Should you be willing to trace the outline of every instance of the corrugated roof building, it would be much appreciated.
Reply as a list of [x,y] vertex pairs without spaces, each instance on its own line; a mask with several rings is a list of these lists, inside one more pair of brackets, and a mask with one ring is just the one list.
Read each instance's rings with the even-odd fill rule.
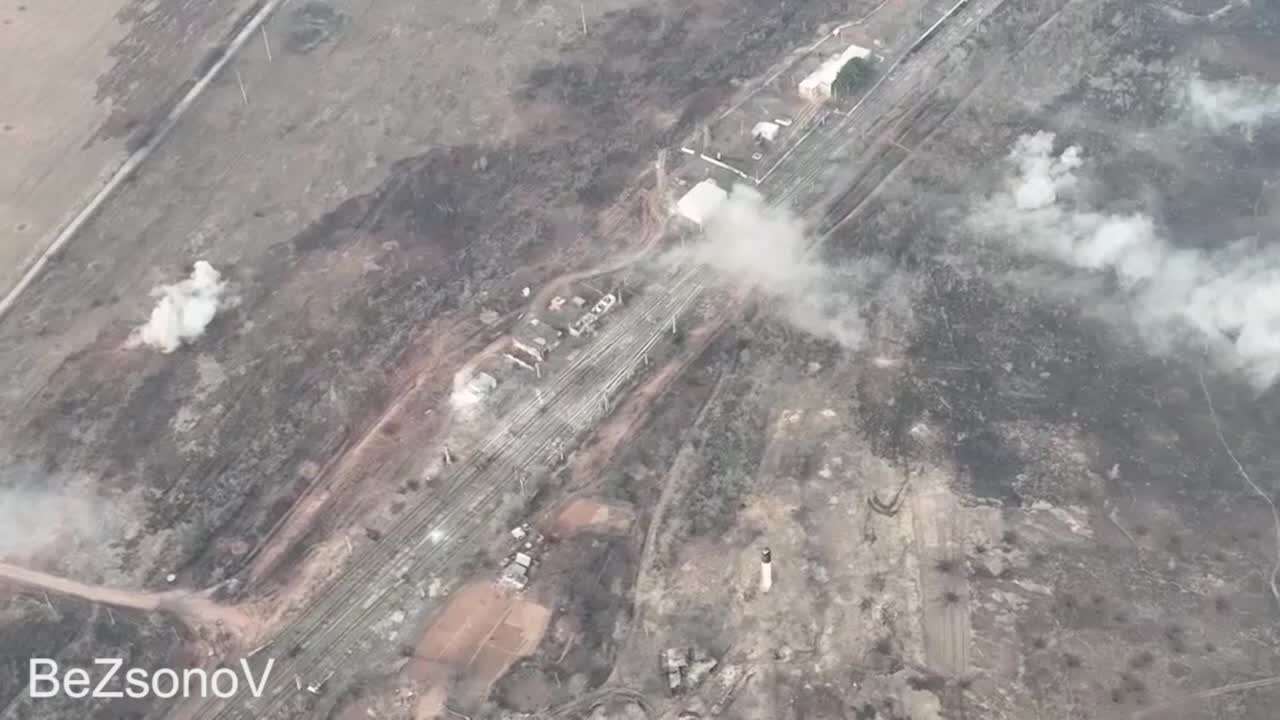
[[832,87],[841,69],[851,60],[857,58],[865,59],[871,56],[871,50],[857,45],[850,45],[844,52],[827,60],[816,70],[800,82],[799,91],[801,95],[815,102],[820,102],[830,98],[832,94]]

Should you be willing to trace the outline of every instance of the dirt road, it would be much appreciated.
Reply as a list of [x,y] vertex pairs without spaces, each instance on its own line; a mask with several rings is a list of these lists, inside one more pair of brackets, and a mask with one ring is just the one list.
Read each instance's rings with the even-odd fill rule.
[[0,581],[6,580],[25,587],[105,605],[148,612],[166,612],[172,614],[188,627],[194,630],[215,628],[234,637],[243,645],[247,646],[261,637],[263,626],[251,614],[240,609],[219,604],[200,594],[183,589],[155,593],[92,585],[0,562]]

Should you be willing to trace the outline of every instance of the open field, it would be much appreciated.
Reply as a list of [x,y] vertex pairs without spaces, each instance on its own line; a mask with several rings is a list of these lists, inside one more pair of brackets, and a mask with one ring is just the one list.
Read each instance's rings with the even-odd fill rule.
[[27,266],[90,199],[164,117],[183,90],[207,66],[209,54],[222,44],[250,3],[243,0],[154,4],[122,0],[91,3],[13,1],[0,6],[0,26],[6,39],[0,51],[0,66],[13,69],[0,79],[6,107],[0,120],[0,151],[6,159],[0,177],[0,298],[12,287]]
[[415,649],[411,665],[420,661],[432,666],[437,663],[446,665],[453,675],[464,680],[468,687],[451,688],[451,693],[463,707],[476,704],[488,696],[491,685],[499,679],[513,663],[536,648],[546,628],[550,613],[547,608],[527,600],[516,597],[493,584],[481,584],[464,588],[452,595],[449,602],[433,620],[430,627]]

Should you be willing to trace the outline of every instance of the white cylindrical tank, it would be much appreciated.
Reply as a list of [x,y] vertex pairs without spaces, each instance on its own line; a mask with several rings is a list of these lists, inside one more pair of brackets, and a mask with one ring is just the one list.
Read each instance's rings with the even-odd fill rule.
[[767,547],[762,550],[761,556],[760,585],[761,593],[768,593],[772,585],[772,578],[771,551]]

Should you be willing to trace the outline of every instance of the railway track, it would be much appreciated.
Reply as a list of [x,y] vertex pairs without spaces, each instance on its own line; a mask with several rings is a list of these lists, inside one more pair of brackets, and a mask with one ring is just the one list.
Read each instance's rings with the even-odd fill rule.
[[[271,653],[255,659],[259,663],[275,656],[279,681],[273,690],[293,685],[293,675],[321,677],[347,659],[357,647],[373,639],[367,629],[389,613],[413,587],[403,577],[423,577],[443,571],[487,525],[484,520],[495,501],[514,479],[555,451],[559,441],[572,439],[589,428],[596,415],[605,412],[598,399],[602,393],[614,393],[633,374],[659,339],[670,316],[684,312],[699,297],[701,288],[690,285],[693,273],[685,270],[658,292],[649,294],[615,323],[542,390],[547,407],[568,406],[556,412],[540,412],[540,403],[528,402],[515,411],[485,441],[456,466],[448,489],[405,516],[361,562],[340,579],[338,585],[270,645]],[[253,715],[244,715],[230,707],[204,707],[194,717],[270,717],[279,707],[258,708],[248,705]],[[641,325],[657,325],[656,331],[642,334],[634,331]]]
[[[386,643],[380,627],[418,589],[418,582],[445,572],[479,541],[503,492],[518,478],[532,471],[584,433],[607,411],[606,403],[640,370],[648,353],[661,341],[670,319],[681,315],[701,301],[710,289],[696,267],[679,268],[668,281],[655,283],[614,314],[615,319],[565,367],[540,387],[539,399],[528,400],[512,411],[444,477],[445,487],[404,514],[373,548],[361,555],[328,592],[250,661],[259,669],[270,659],[276,660],[271,683],[264,697],[231,702],[207,701],[191,706],[188,716],[200,720],[265,720],[306,714],[307,695],[295,689],[295,676],[303,685],[331,677]],[[919,101],[921,80],[940,63],[973,22],[934,27],[925,45],[918,41],[884,75],[853,110],[817,128],[796,151],[775,166],[777,179],[762,186],[775,206],[810,198],[830,158],[844,156],[887,118],[908,116]],[[971,0],[965,14],[984,18],[1005,0]]]

